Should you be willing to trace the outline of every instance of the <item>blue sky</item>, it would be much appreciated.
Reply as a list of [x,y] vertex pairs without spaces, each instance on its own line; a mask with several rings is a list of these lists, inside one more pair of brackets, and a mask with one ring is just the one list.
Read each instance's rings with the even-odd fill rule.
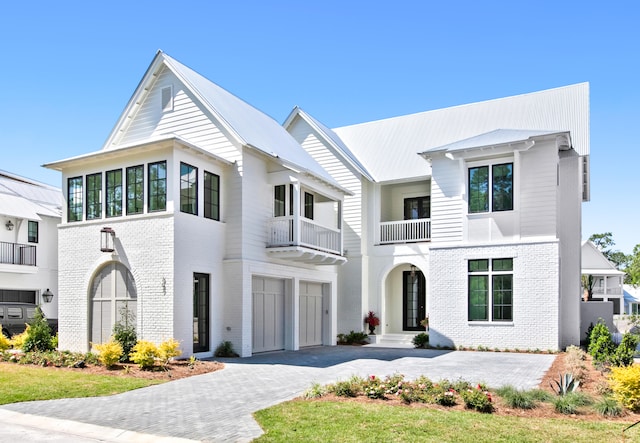
[[5,2],[0,6],[0,83],[4,88],[0,107],[1,169],[60,187],[60,174],[39,167],[44,163],[100,149],[158,48],[282,122],[296,104],[330,127],[334,127],[589,81],[591,90],[591,202],[583,204],[583,237],[611,230],[618,249],[628,254],[640,240],[635,224],[640,217],[640,207],[634,199],[640,155],[636,133],[640,120],[640,8],[635,1],[590,2],[586,1],[446,1],[258,1],[183,1]]

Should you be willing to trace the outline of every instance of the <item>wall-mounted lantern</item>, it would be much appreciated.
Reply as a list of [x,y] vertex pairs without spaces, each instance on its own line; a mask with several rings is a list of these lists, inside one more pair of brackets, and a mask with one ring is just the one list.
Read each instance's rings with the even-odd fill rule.
[[412,264],[410,267],[410,275],[413,280],[415,278],[417,269],[415,265]]
[[14,229],[14,225],[10,219],[5,225],[7,230],[10,231],[12,231]]
[[100,230],[101,236],[101,252],[114,252],[114,245],[115,231],[111,228],[105,227]]
[[42,293],[42,297],[45,303],[49,303],[51,302],[54,295],[50,290],[48,287],[44,293]]

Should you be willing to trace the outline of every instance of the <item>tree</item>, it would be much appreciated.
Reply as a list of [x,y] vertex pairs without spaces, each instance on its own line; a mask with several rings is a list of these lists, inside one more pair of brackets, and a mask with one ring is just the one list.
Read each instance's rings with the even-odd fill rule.
[[616,269],[625,270],[629,265],[631,260],[631,256],[627,255],[620,251],[612,249],[615,244],[611,231],[599,234],[593,234],[588,238],[608,260],[616,265]]
[[638,244],[634,247],[633,252],[629,258],[629,263],[625,270],[626,274],[625,282],[630,284],[636,286],[640,285],[640,244]]

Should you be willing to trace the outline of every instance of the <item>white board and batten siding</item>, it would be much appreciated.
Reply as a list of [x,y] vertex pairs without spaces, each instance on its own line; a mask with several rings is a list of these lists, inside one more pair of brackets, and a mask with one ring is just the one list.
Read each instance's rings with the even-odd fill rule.
[[[164,68],[124,132],[117,140],[117,145],[127,145],[174,134],[205,150],[213,153],[232,162],[238,160],[240,153],[238,149],[216,123],[211,115],[194,97],[191,93],[170,70]],[[162,103],[162,90],[170,87],[173,94],[173,108],[168,110],[163,110]]]

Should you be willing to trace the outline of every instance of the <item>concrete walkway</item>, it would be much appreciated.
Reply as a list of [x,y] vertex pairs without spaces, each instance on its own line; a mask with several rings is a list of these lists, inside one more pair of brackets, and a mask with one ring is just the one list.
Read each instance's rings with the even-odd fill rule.
[[[183,439],[212,442],[247,442],[261,435],[262,431],[252,417],[253,412],[299,396],[315,382],[322,384],[348,379],[352,375],[367,376],[373,374],[382,377],[396,373],[404,374],[406,379],[413,379],[423,374],[435,381],[445,378],[451,380],[463,379],[472,383],[483,382],[492,387],[511,385],[524,389],[535,388],[554,360],[554,355],[448,351],[339,346],[312,348],[299,351],[264,354],[244,359],[217,359],[225,363],[225,369],[218,372],[196,376],[108,397],[53,400],[13,404],[0,407],[0,441],[21,441],[25,438],[11,438],[10,425],[21,426],[35,436],[40,432],[43,439],[28,438],[39,441],[91,442],[99,441],[122,442],[160,441],[164,436],[168,442]],[[56,431],[63,434],[58,441]]]

